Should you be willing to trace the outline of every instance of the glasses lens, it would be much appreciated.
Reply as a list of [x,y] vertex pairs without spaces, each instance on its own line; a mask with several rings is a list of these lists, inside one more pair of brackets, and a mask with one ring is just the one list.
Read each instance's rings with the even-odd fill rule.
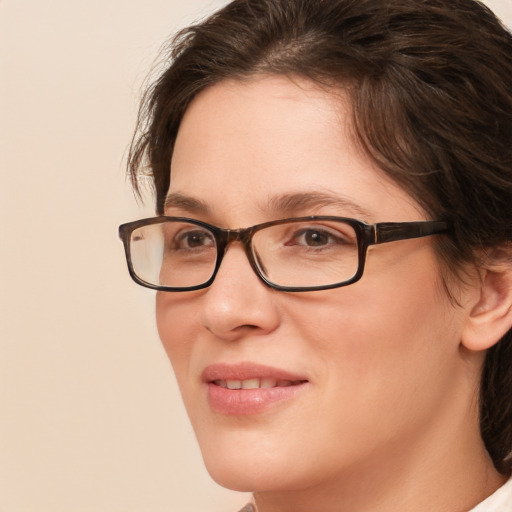
[[152,224],[135,229],[131,234],[130,247],[132,266],[135,274],[142,280],[152,285],[182,288],[198,286],[208,281],[214,272],[217,255],[216,241],[212,232],[199,225],[187,222],[173,221],[164,221],[160,223]]
[[256,261],[262,273],[273,283],[280,286],[295,287],[306,287],[327,286],[350,280],[357,273],[358,265],[358,245],[356,232],[352,226],[344,222],[320,220],[312,221],[307,220],[280,224],[263,229],[255,233],[253,240],[253,250]]

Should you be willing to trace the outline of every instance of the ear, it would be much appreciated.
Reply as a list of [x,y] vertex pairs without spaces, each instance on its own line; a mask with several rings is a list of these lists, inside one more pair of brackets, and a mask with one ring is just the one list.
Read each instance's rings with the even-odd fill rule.
[[473,303],[469,305],[468,314],[462,335],[462,345],[473,351],[483,351],[494,345],[512,328],[512,246],[496,249],[491,256],[487,256],[485,264],[481,269],[480,278],[476,284],[478,288],[474,296]]

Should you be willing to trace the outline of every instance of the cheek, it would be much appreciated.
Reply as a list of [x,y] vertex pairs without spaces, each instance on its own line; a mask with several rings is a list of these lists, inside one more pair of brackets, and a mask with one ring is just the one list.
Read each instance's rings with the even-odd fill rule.
[[175,294],[162,292],[158,292],[156,296],[156,319],[159,336],[170,360],[179,383],[183,382],[188,376],[191,356],[197,331],[197,323],[193,297],[189,294]]
[[393,270],[392,265],[380,268],[374,265],[361,281],[345,289],[332,290],[330,295],[315,298],[309,305],[311,314],[295,315],[302,338],[307,340],[321,364],[318,377],[328,391],[323,402],[318,405],[318,413],[328,406],[327,402],[343,401],[355,416],[386,415],[391,409],[396,417],[409,420],[411,411],[420,406],[433,410],[437,401],[441,400],[449,381],[455,374],[460,340],[461,316],[451,304],[438,279],[437,267],[433,258],[428,257],[415,261],[415,265],[408,268],[407,261],[401,261],[399,276]]
[[[358,282],[348,287],[328,291],[311,297],[307,306],[310,310],[307,315],[304,311],[299,315],[303,320],[300,327],[321,338],[319,345],[329,351],[335,347],[357,352],[370,350],[395,351],[407,351],[408,345],[417,343],[423,338],[431,339],[431,335],[443,324],[444,328],[454,320],[454,311],[442,286],[435,262],[428,252],[424,258],[407,258],[394,268],[392,261],[373,261],[370,257],[363,278]],[[300,305],[298,301],[296,311],[300,311]],[[297,314],[297,323],[301,320]]]
[[438,279],[435,263],[425,260],[423,264],[409,269],[402,264],[403,279],[390,279],[388,284],[382,275],[378,286],[372,286],[372,274],[353,302],[347,305],[347,312],[344,316],[345,332],[341,333],[342,339],[337,349],[336,359],[344,365],[348,362],[346,385],[358,399],[362,408],[368,407],[380,414],[375,420],[382,422],[382,429],[389,427],[389,432],[398,431],[397,424],[419,426],[428,414],[433,414],[442,402],[457,371],[462,316],[450,303]]

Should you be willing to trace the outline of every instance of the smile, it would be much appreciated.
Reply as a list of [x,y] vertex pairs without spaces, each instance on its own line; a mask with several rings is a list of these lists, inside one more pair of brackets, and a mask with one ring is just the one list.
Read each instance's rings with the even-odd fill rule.
[[310,382],[305,376],[298,374],[293,374],[285,370],[258,364],[245,362],[240,364],[216,364],[208,366],[203,372],[202,377],[205,387],[208,404],[214,412],[226,415],[237,416],[245,416],[273,410],[277,405],[288,403],[294,399],[309,387]]

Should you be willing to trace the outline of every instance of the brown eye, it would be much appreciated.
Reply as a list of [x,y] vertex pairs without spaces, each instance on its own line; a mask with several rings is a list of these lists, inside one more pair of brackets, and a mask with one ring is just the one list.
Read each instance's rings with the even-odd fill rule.
[[314,248],[319,248],[332,246],[336,246],[349,243],[345,236],[341,232],[326,228],[327,229],[321,229],[317,227],[305,227],[294,232],[290,238],[285,244],[288,246],[299,246],[307,248],[309,247]]
[[174,249],[179,250],[195,249],[200,248],[205,248],[215,246],[215,241],[212,234],[210,232],[202,230],[192,230],[179,233],[174,239]]
[[312,246],[321,246],[325,245],[329,243],[331,237],[326,233],[318,231],[311,231],[311,230],[304,233],[302,237],[304,241],[305,245]]

